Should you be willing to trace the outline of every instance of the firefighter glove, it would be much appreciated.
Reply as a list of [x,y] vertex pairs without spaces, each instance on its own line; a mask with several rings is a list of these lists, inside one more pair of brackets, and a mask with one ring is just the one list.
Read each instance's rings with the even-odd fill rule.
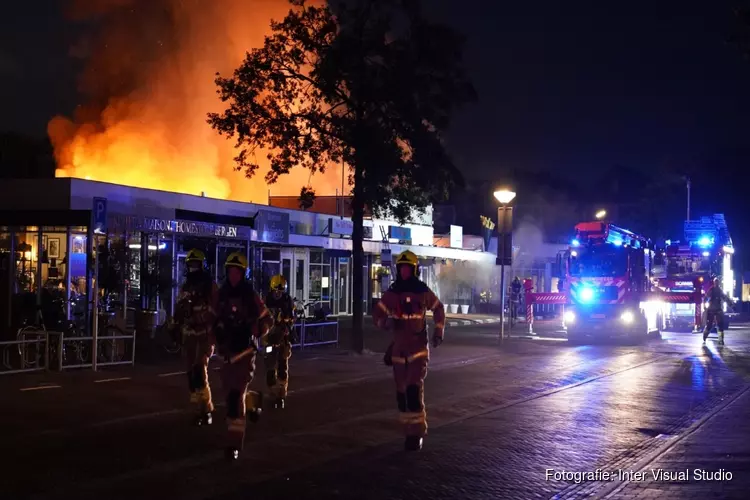
[[442,344],[443,340],[443,336],[436,334],[438,333],[434,333],[432,337],[432,344],[433,348],[437,348],[438,347]]

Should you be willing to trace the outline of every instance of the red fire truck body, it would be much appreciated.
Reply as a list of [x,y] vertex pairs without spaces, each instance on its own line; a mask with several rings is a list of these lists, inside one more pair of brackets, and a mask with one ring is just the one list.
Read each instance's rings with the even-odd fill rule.
[[610,223],[598,221],[580,223],[575,226],[575,235],[565,260],[565,288],[568,298],[564,321],[570,340],[590,336],[601,336],[624,335],[632,337],[643,336],[660,329],[658,311],[647,303],[651,289],[650,278],[654,252],[651,240]]

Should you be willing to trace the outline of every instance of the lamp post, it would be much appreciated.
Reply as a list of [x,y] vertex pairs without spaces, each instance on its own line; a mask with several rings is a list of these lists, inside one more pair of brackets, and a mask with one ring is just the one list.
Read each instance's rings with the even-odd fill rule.
[[512,257],[512,246],[507,244],[512,236],[512,207],[506,206],[516,197],[516,193],[507,189],[499,189],[494,192],[494,196],[501,205],[498,209],[498,258],[501,268],[501,324],[500,339],[505,339],[505,265]]
[[607,214],[606,210],[602,210],[604,209],[597,211],[595,215],[596,219],[601,220],[605,218]]

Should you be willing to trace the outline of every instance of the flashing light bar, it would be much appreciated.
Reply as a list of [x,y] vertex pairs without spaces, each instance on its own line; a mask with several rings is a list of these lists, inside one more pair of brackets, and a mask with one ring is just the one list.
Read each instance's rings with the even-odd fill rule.
[[705,248],[708,247],[712,246],[714,243],[714,238],[709,236],[704,235],[699,238],[697,242],[698,246]]

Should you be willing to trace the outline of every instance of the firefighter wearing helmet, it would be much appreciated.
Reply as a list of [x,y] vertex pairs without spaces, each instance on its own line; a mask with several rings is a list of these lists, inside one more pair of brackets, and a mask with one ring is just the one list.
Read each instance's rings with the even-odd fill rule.
[[181,336],[187,363],[187,376],[191,402],[197,407],[196,425],[211,425],[214,408],[208,377],[208,362],[214,350],[215,341],[213,327],[215,320],[215,310],[218,297],[218,289],[206,268],[206,259],[202,250],[192,249],[186,255],[187,274],[176,305],[175,324],[177,331]]
[[248,266],[247,259],[242,253],[234,252],[228,256],[225,264],[226,272],[226,280],[219,290],[216,333],[220,354],[224,357],[225,363],[222,369],[222,380],[226,393],[228,440],[225,450],[227,459],[236,460],[243,449],[247,416],[256,423],[260,415],[262,404],[262,395],[248,390],[254,374],[256,353],[273,322],[264,303],[251,284],[245,278]]
[[392,366],[396,385],[398,408],[406,436],[404,449],[414,451],[421,449],[424,437],[427,432],[427,424],[423,390],[429,357],[429,343],[426,316],[428,310],[433,311],[434,327],[432,338],[432,348],[437,348],[443,341],[445,316],[443,305],[425,283],[418,279],[418,257],[413,253],[405,250],[396,260],[397,274],[396,281],[383,295],[373,313],[373,318],[377,326],[383,328],[392,320],[394,338],[386,353],[384,360],[387,365]]
[[706,294],[705,300],[706,306],[706,322],[703,334],[703,343],[707,340],[710,331],[715,322],[719,337],[719,345],[724,345],[724,337],[725,317],[722,304],[726,303],[731,306],[734,306],[733,300],[722,291],[719,278],[714,278],[711,287]]
[[270,289],[265,302],[274,320],[274,324],[268,337],[268,347],[266,351],[265,362],[267,378],[267,384],[274,400],[274,407],[278,409],[284,409],[288,389],[289,361],[291,354],[291,337],[294,321],[294,303],[287,290],[287,279],[282,275],[277,275],[272,277],[270,284]]

